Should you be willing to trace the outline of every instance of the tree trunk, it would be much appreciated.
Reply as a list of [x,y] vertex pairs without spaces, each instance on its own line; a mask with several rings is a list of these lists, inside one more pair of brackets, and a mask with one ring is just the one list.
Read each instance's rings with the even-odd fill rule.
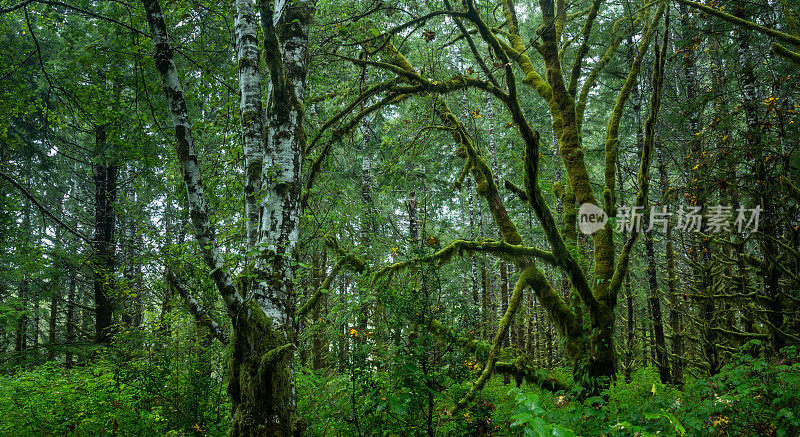
[[[748,31],[741,30],[737,33],[743,108],[745,113],[747,127],[745,137],[747,141],[746,147],[751,151],[753,158],[753,171],[756,185],[752,188],[756,195],[755,204],[762,209],[758,230],[767,237],[759,239],[759,248],[762,256],[761,275],[764,279],[764,289],[767,299],[765,304],[769,326],[772,349],[776,353],[787,344],[783,329],[784,320],[782,299],[779,284],[781,273],[776,264],[777,247],[773,240],[781,240],[774,224],[779,221],[776,215],[776,208],[769,194],[769,187],[776,181],[767,173],[765,152],[766,146],[762,139],[762,127],[759,122],[760,106],[756,93],[756,81]],[[734,8],[734,15],[743,19],[747,18],[746,4]]]
[[[196,155],[186,103],[173,58],[162,11],[158,0],[143,0],[155,50],[155,64],[161,76],[176,135],[176,152],[180,162],[191,217],[199,244],[212,278],[225,303],[233,323],[232,350],[228,389],[232,404],[230,436],[290,435],[303,432],[304,425],[296,420],[293,366],[294,336],[294,315],[293,262],[299,230],[301,156],[306,140],[303,124],[303,105],[306,69],[306,51],[309,23],[313,16],[313,6],[307,1],[278,4],[264,2],[260,4],[264,43],[265,62],[270,74],[267,132],[263,171],[261,177],[261,194],[258,248],[260,253],[253,265],[254,279],[238,289],[226,268],[215,239],[215,229],[211,222]],[[251,0],[240,0],[237,4],[237,45],[254,40],[256,33],[255,9]],[[243,117],[242,123],[247,124],[249,117]],[[243,296],[253,297],[245,302]]]
[[[24,354],[27,348],[28,308],[27,309],[30,290],[30,281],[28,276],[27,265],[22,270],[22,278],[18,287],[18,296],[20,300],[20,305],[17,310],[20,314],[17,324],[15,335],[15,350],[19,363],[24,359]],[[21,253],[29,252],[32,234],[30,213],[32,206],[29,199],[25,199],[21,232],[23,236]],[[31,166],[31,162],[29,158],[27,161],[27,169],[30,175]]]
[[[683,383],[683,339],[680,298],[677,288],[677,278],[675,268],[675,259],[671,234],[672,228],[667,226],[665,232],[666,281],[670,305],[669,310],[670,315],[669,322],[672,332],[672,364],[671,381],[680,387]],[[663,206],[662,213],[668,213],[667,200],[667,194],[670,188],[662,152],[661,142],[656,142],[656,152],[660,183],[662,188],[661,195]]]
[[627,314],[627,321],[626,334],[627,334],[625,351],[624,374],[625,382],[628,383],[631,381],[631,374],[633,367],[635,346],[635,333],[634,304],[633,292],[631,288],[630,279],[630,275],[628,272],[625,279],[625,290]]
[[[477,255],[472,255],[470,259],[471,274],[470,281],[470,287],[472,298],[472,311],[470,311],[470,318],[469,323],[473,329],[479,336],[481,331],[477,326],[480,322],[480,298],[477,259]],[[475,197],[472,188],[471,180],[468,175],[466,182],[466,189],[469,193],[468,202],[469,230],[469,235],[470,239],[474,240],[480,232],[477,228],[477,224],[475,218]]]
[[[111,293],[115,286],[115,243],[114,239],[115,223],[115,217],[114,204],[116,203],[118,167],[114,164],[103,161],[94,168],[95,198],[95,214],[93,274],[95,317],[95,342],[101,344],[110,343],[112,335],[113,308],[111,298]],[[98,125],[95,130],[96,142],[96,152],[102,155],[107,147],[106,125]]]
[[47,360],[50,361],[54,360],[56,356],[55,348],[57,339],[57,330],[56,332],[58,313],[58,301],[60,297],[58,294],[54,293],[50,300],[48,335],[48,345]]
[[71,349],[75,339],[75,323],[74,306],[76,286],[77,276],[77,270],[74,266],[70,266],[69,269],[68,295],[67,299],[66,318],[65,338],[67,350],[65,360],[65,365],[69,370],[73,365],[73,355]]
[[[700,129],[700,108],[687,111],[689,155],[685,165],[690,169],[687,175],[688,206],[700,208],[702,212],[705,207],[705,194],[700,184],[706,167],[704,154],[702,148],[702,133]],[[685,82],[685,98],[691,104],[698,104],[699,84],[694,49],[700,42],[697,32],[692,30],[695,26],[694,20],[690,19],[687,6],[680,4],[680,14],[681,36],[683,43],[683,71]],[[714,299],[701,299],[701,342],[704,356],[707,361],[707,375],[717,374],[721,365],[717,344],[717,335],[715,329],[716,309]],[[712,295],[709,265],[711,257],[709,239],[698,235],[694,246],[691,250],[690,258],[695,278],[700,278],[695,282],[698,295]],[[705,220],[701,220],[700,227],[702,231]]]

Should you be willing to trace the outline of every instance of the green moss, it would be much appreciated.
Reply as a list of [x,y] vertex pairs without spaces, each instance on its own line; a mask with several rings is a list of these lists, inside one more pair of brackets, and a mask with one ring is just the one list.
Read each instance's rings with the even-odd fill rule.
[[258,65],[248,58],[240,58],[237,63],[237,67],[238,71],[251,67],[256,68],[258,67]]
[[260,116],[259,111],[255,110],[242,111],[242,126],[247,127],[251,126],[257,121]]
[[256,181],[260,180],[262,172],[263,162],[261,159],[255,159],[248,162],[247,173],[247,180]]
[[291,334],[272,328],[273,320],[267,316],[255,301],[247,301],[234,323],[233,347],[228,391],[232,402],[232,422],[229,432],[230,436],[251,435],[291,435],[293,425],[296,420],[292,399],[292,354],[293,346],[286,341],[291,338]]
[[557,181],[553,183],[552,190],[554,194],[555,194],[557,198],[561,199],[563,203],[563,197],[565,193],[563,184],[561,181]]

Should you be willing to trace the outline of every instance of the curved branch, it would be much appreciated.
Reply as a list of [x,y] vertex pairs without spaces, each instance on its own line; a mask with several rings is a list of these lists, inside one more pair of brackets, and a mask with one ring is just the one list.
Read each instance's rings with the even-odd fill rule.
[[198,323],[208,328],[214,338],[218,339],[222,343],[227,345],[229,342],[229,336],[219,324],[209,316],[207,312],[193,296],[189,290],[185,285],[172,271],[168,271],[166,277],[169,283],[181,296],[184,300],[189,310],[196,319]]
[[634,85],[637,81],[642,62],[648,50],[651,41],[665,8],[665,3],[661,4],[653,20],[648,26],[639,44],[636,55],[630,67],[625,81],[618,95],[607,125],[607,129],[605,141],[605,188],[610,195],[604,197],[607,202],[604,207],[609,217],[613,217],[616,200],[616,165],[618,150],[618,144],[619,126],[625,105],[632,91]]
[[[151,37],[147,33],[115,19],[100,15],[84,9],[65,3],[57,1],[39,0],[34,0],[34,2],[53,6],[60,6],[88,16],[113,23],[132,31],[147,38]],[[9,9],[13,10],[31,3],[31,1],[26,1],[21,4],[13,6]],[[6,11],[0,10],[0,14]]]
[[364,264],[363,260],[359,259],[355,254],[348,254],[339,258],[328,275],[320,286],[314,293],[297,311],[295,317],[296,322],[300,320],[311,310],[315,307],[321,296],[328,293],[332,282],[343,266],[349,265],[355,270],[359,271],[363,268]]
[[492,348],[487,359],[487,363],[478,379],[467,394],[458,401],[449,414],[452,415],[464,408],[467,404],[473,400],[476,394],[480,391],[491,376],[494,371],[501,345],[503,340],[507,334],[508,329],[521,303],[523,292],[527,285],[528,277],[538,270],[533,264],[522,271],[518,279],[508,305],[507,311],[499,323],[497,331],[495,335]]
[[579,78],[583,60],[589,50],[589,41],[593,25],[598,13],[603,0],[594,0],[588,12],[588,15],[581,32],[582,40],[581,44],[578,48],[572,65],[570,79],[568,89],[568,91],[574,98],[577,91],[577,83]]
[[[655,133],[656,123],[659,115],[664,74],[669,27],[669,14],[667,14],[665,20],[664,40],[660,51],[656,46],[652,81],[652,87],[648,117],[645,122],[645,136],[642,148],[638,180],[639,188],[636,199],[635,206],[640,207],[645,205],[648,194],[650,177],[649,176]],[[634,226],[628,239],[622,249],[612,277],[610,286],[606,292],[606,297],[613,299],[620,288],[628,267],[632,247],[638,237],[639,229]]]
[[359,104],[382,91],[386,91],[390,86],[396,82],[396,79],[392,79],[375,85],[362,92],[357,98],[323,124],[319,131],[304,152],[304,155],[308,155],[314,148],[325,131],[354,110]]
[[496,362],[494,371],[498,374],[508,375],[514,378],[519,387],[523,380],[530,385],[534,385],[538,387],[553,392],[568,391],[573,387],[563,383],[540,368],[533,367],[527,364],[522,356],[511,362]]
[[163,88],[175,133],[175,149],[179,162],[187,198],[188,207],[195,232],[204,259],[210,270],[209,274],[214,282],[224,301],[230,316],[236,315],[244,301],[237,291],[232,277],[227,269],[216,241],[216,229],[211,221],[197,157],[195,149],[187,106],[173,57],[173,50],[170,43],[159,0],[143,0],[154,46],[154,55],[155,65],[162,78]]
[[800,53],[792,51],[778,43],[774,42],[771,45],[773,52],[791,61],[798,66],[800,66]]
[[[610,61],[622,41],[624,34],[619,28],[623,23],[628,23],[628,18],[621,18],[615,22],[612,31],[613,36],[604,54],[592,68],[584,81],[576,102],[576,119],[579,129],[582,124],[585,110],[588,99],[589,92],[599,75]],[[631,24],[631,28],[635,27],[641,21],[641,17],[637,17]],[[624,30],[628,30],[627,26]]]
[[413,265],[435,261],[440,266],[452,260],[455,255],[463,256],[464,254],[479,253],[487,253],[495,255],[507,261],[514,262],[535,258],[554,266],[558,265],[556,260],[552,253],[531,247],[511,244],[505,241],[487,240],[455,240],[446,247],[431,255],[400,262],[386,266],[376,272],[370,281],[374,284],[376,280],[384,276],[407,268]]

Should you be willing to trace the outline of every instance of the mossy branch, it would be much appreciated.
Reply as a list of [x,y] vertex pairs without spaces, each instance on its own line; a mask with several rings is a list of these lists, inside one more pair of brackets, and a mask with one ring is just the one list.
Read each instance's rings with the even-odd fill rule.
[[604,208],[608,214],[612,215],[616,200],[616,164],[618,152],[618,143],[619,125],[622,118],[624,108],[632,91],[633,86],[637,83],[642,63],[665,9],[665,3],[661,3],[654,17],[645,30],[644,35],[640,41],[636,55],[630,67],[625,81],[618,95],[607,125],[605,144],[605,187],[611,193],[610,204],[605,202]]
[[186,286],[172,271],[168,271],[166,277],[168,282],[181,296],[197,322],[208,329],[214,338],[225,344],[229,344],[229,336],[219,324],[209,316],[207,311],[200,305]]
[[365,260],[346,250],[341,246],[336,238],[332,235],[327,235],[325,238],[325,245],[336,252],[341,257],[348,258],[344,261],[351,266],[357,273],[362,273],[367,267]]
[[688,0],[676,0],[679,2],[717,17],[725,21],[765,34],[785,43],[793,45],[800,48],[800,38],[748,21],[705,5]]
[[509,180],[505,180],[504,183],[505,188],[513,193],[522,201],[526,203],[528,202],[528,197],[526,191],[521,188]]
[[[521,38],[516,30],[508,31],[503,33],[509,41],[508,44],[498,40],[500,47],[507,57],[517,63],[525,76],[522,80],[522,83],[533,87],[542,99],[546,101],[550,100],[552,96],[552,88],[536,70],[527,52],[527,50]],[[514,15],[512,11],[513,5],[508,5],[509,2],[504,2],[504,13],[508,19]],[[513,21],[516,22],[516,17]]]
[[592,311],[597,309],[598,303],[593,294],[582,268],[567,247],[549,208],[541,192],[541,188],[538,183],[539,133],[536,132],[533,139],[527,142],[523,159],[523,177],[525,192],[529,204],[536,214],[541,224],[546,237],[552,248],[554,257],[559,267],[563,268],[584,303]]
[[578,48],[572,65],[569,84],[568,91],[574,98],[577,91],[577,85],[584,57],[585,57],[589,50],[589,41],[592,27],[597,16],[603,0],[593,0],[583,27],[581,31],[581,35],[582,39],[581,44]]
[[530,366],[522,356],[511,362],[501,362],[499,361],[495,363],[495,373],[513,377],[519,387],[523,381],[530,385],[534,385],[540,388],[554,392],[571,390],[571,386],[563,383],[554,377],[549,375],[545,370]]
[[325,122],[303,153],[307,156],[312,151],[325,131],[349,114],[359,105],[371,97],[383,91],[387,90],[396,83],[396,79],[383,81],[368,88],[358,95],[353,101],[340,111]]
[[432,318],[428,320],[427,327],[431,333],[438,336],[463,348],[467,352],[484,354],[488,355],[491,349],[492,345],[485,341],[478,340],[465,337],[453,329],[442,324],[439,320]]
[[800,189],[795,185],[785,176],[782,176],[778,178],[780,184],[800,206]]
[[800,52],[795,52],[790,50],[778,43],[773,42],[771,46],[774,53],[779,55],[789,60],[798,66],[800,66]]
[[259,372],[263,375],[271,373],[278,362],[290,352],[295,349],[295,345],[291,343],[287,343],[265,353],[261,359],[259,366]]
[[504,241],[486,240],[456,240],[434,254],[396,263],[383,267],[372,276],[371,280],[373,284],[380,278],[421,263],[434,262],[439,266],[451,261],[454,256],[480,252],[492,254],[510,262],[517,262],[531,258],[536,258],[556,267],[556,260],[552,253],[531,247],[520,245],[514,245]]
[[455,414],[462,409],[473,400],[476,395],[484,386],[494,371],[501,345],[508,331],[509,326],[514,318],[520,305],[524,289],[527,287],[528,277],[538,270],[533,264],[522,271],[518,279],[511,297],[505,314],[499,322],[498,328],[494,338],[492,348],[487,359],[487,363],[484,367],[483,371],[476,382],[467,394],[457,402],[453,409],[450,411],[450,415]]
[[356,255],[351,253],[340,257],[335,264],[319,288],[317,288],[313,294],[297,311],[295,317],[296,322],[300,321],[307,313],[315,307],[321,297],[329,292],[332,282],[343,266],[349,265],[355,270],[359,272],[364,271],[365,262]]
[[306,100],[306,104],[308,105],[312,105],[326,100],[332,98],[339,96],[341,94],[338,92],[331,92],[313,97],[310,98]]
[[[656,48],[652,78],[652,88],[648,116],[645,122],[645,134],[642,148],[638,180],[639,189],[637,193],[635,207],[643,207],[646,202],[649,190],[649,177],[655,134],[655,129],[659,112],[663,85],[669,27],[669,13],[665,19],[665,26],[663,42],[660,50]],[[613,300],[617,294],[627,271],[632,247],[639,235],[639,227],[634,227],[621,252],[608,289],[604,298]]]
[[[475,59],[481,69],[491,83],[497,88],[501,88],[500,84],[494,76],[491,70],[487,66],[483,58],[479,53],[477,47],[472,39],[471,34],[465,27],[461,19],[453,19],[461,33],[461,37],[465,39],[473,55],[473,59]],[[452,11],[452,7],[449,1],[445,0],[445,4],[448,10]]]
[[[630,22],[627,18],[623,18],[616,21],[612,29],[612,38],[606,50],[601,58],[594,65],[587,76],[582,86],[576,102],[576,118],[579,128],[581,127],[589,93],[599,75],[610,61],[618,48],[622,40],[625,33],[620,30],[621,24]],[[626,27],[625,31],[635,28],[641,20],[641,16],[637,16],[637,18],[630,24],[630,28]]]

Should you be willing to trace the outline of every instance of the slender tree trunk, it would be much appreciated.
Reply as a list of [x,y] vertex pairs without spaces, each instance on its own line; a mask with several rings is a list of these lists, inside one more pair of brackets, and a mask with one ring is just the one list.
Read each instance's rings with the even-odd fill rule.
[[265,127],[259,54],[259,46],[257,38],[257,23],[253,0],[239,0],[235,2],[236,13],[234,22],[235,32],[236,53],[238,62],[239,102],[242,130],[242,140],[245,163],[245,181],[244,190],[246,225],[246,239],[247,247],[254,247],[258,241],[260,211],[258,199],[261,186],[265,147],[264,131]]
[[[349,346],[350,344],[348,338],[347,325],[343,323],[338,326],[339,335],[338,336],[339,343],[338,366],[339,371],[343,372],[349,369],[348,364]],[[348,276],[343,274],[339,281],[338,296],[340,302],[347,302],[347,293],[349,282]]]
[[20,317],[17,323],[16,332],[15,348],[14,349],[17,354],[17,358],[21,361],[24,357],[24,353],[27,349],[27,328],[28,324],[27,307],[28,302],[27,297],[29,293],[29,282],[27,279],[23,279],[20,283],[18,291],[21,303],[20,310],[23,314]]
[[[474,326],[480,323],[480,296],[478,278],[477,254],[470,257],[471,272],[470,283],[470,287],[472,298],[472,307],[470,324],[473,325],[475,331],[480,335],[480,327]],[[475,197],[472,188],[471,180],[468,175],[466,182],[465,187],[469,194],[468,200],[469,230],[469,236],[473,241],[477,236],[479,232],[475,218]]]
[[[488,339],[489,337],[489,325],[490,321],[489,317],[491,310],[491,286],[486,265],[486,261],[485,256],[481,255],[479,259],[479,266],[481,282],[480,324],[481,338]],[[483,215],[479,206],[477,213],[478,215],[478,223],[479,235],[484,236]]]
[[652,314],[652,318],[656,358],[656,362],[662,383],[671,383],[668,358],[666,350],[666,344],[663,327],[661,304],[661,292],[658,286],[656,275],[656,268],[653,244],[652,243],[652,230],[650,233],[650,243],[646,248],[646,255],[648,264],[647,271],[650,295],[649,297]]
[[[54,291],[53,289],[50,301],[48,335],[48,347],[47,360],[52,362],[56,357],[57,325],[59,310],[58,302],[62,299],[62,288],[64,284],[63,278],[60,274]],[[55,235],[54,247],[55,251],[61,250],[62,244],[63,232],[61,227],[57,226],[54,231]],[[56,210],[63,215],[64,212],[64,197],[59,194]],[[61,260],[55,263],[55,267],[61,272],[68,271],[66,263]]]
[[65,339],[67,350],[65,360],[65,364],[68,369],[73,367],[73,355],[71,349],[75,339],[75,322],[74,305],[76,288],[77,274],[77,269],[73,266],[69,266],[68,292],[66,314]]
[[635,334],[634,302],[633,293],[630,283],[630,275],[628,272],[625,279],[625,290],[627,314],[627,324],[626,333],[627,335],[625,353],[624,370],[625,383],[629,383],[631,380],[631,374],[633,367],[634,356]]
[[[20,302],[18,310],[21,314],[18,320],[15,335],[15,345],[14,349],[20,362],[24,359],[24,353],[27,348],[27,335],[28,320],[27,309],[30,290],[30,283],[26,266],[22,271],[22,278],[18,286],[18,295]],[[26,198],[24,206],[22,225],[22,249],[20,253],[30,252],[31,231],[31,202]],[[27,164],[29,175],[31,164],[29,158]]]
[[[767,299],[765,304],[770,330],[772,349],[776,353],[787,344],[783,331],[784,322],[783,305],[779,284],[781,274],[776,265],[775,255],[779,251],[773,239],[780,239],[774,224],[779,220],[775,213],[777,209],[769,195],[769,185],[775,182],[766,170],[766,146],[763,142],[759,120],[760,114],[759,100],[756,95],[756,81],[748,31],[737,32],[743,106],[746,118],[747,127],[745,136],[748,148],[752,151],[755,182],[753,189],[756,194],[756,205],[762,209],[758,230],[768,237],[759,239],[759,247],[763,260],[759,270],[764,280],[764,286]],[[746,4],[734,8],[734,15],[743,19],[747,18]]]
[[[494,178],[495,185],[499,187],[499,170],[494,129],[494,121],[495,117],[492,99],[488,97],[486,107],[487,118],[489,122],[488,133],[488,139],[491,156],[492,173]],[[508,308],[509,300],[509,270],[506,261],[501,261],[499,265],[500,285],[500,298],[501,302],[500,314],[505,314]],[[513,329],[510,329],[508,333],[502,342],[502,346],[507,346],[512,336]],[[504,383],[508,385],[509,379],[507,373],[504,377]]]
[[[701,212],[705,207],[705,194],[700,184],[706,167],[702,144],[700,125],[700,111],[697,107],[687,110],[689,146],[690,153],[686,162],[687,168],[691,169],[688,173],[688,206],[700,208]],[[680,14],[681,36],[683,43],[683,73],[685,81],[685,98],[690,105],[699,105],[699,83],[694,49],[700,42],[697,32],[693,30],[695,23],[689,16],[687,6],[680,4]],[[717,335],[715,329],[716,309],[714,299],[702,299],[700,311],[702,323],[701,330],[701,340],[703,353],[707,362],[707,374],[712,375],[717,374],[721,365],[717,345]],[[691,250],[690,257],[692,264],[698,295],[707,295],[712,293],[709,272],[710,250],[709,239],[698,235],[695,246]],[[706,224],[701,219],[700,228]]]
[[33,362],[38,365],[39,359],[40,354],[39,347],[40,325],[40,313],[39,309],[40,305],[38,293],[35,293],[33,301],[33,325],[32,342]]
[[[672,330],[672,356],[671,381],[680,387],[683,383],[683,374],[682,370],[683,356],[683,338],[680,301],[681,297],[678,295],[677,282],[671,227],[667,226],[665,232],[666,282],[670,304],[669,311],[669,324]],[[659,177],[662,190],[661,195],[663,206],[662,213],[668,213],[667,196],[670,189],[665,163],[662,154],[662,143],[657,140],[656,145],[657,162],[659,173]]]
[[55,346],[57,341],[57,330],[56,332],[58,315],[58,301],[60,296],[58,294],[54,294],[50,299],[48,335],[48,347],[47,360],[50,361],[54,360],[56,356]]
[[[111,342],[113,310],[111,298],[111,293],[115,286],[114,276],[115,272],[115,216],[114,205],[116,201],[118,166],[107,162],[102,162],[94,168],[95,196],[95,215],[93,276],[95,316],[95,342],[105,344]],[[103,154],[107,146],[107,139],[106,126],[98,125],[95,130],[97,152]]]
[[[374,203],[372,197],[372,133],[369,119],[365,118],[362,122],[361,127],[362,134],[361,143],[362,158],[361,165],[361,184],[360,189],[363,212],[360,229],[360,239],[364,252],[368,254],[372,252],[372,236],[376,234],[375,215]],[[364,287],[360,287],[358,292],[360,304],[360,309],[358,319],[358,330],[363,333],[367,332],[370,319],[370,306],[367,301],[368,290]],[[366,357],[361,350],[358,362],[364,364]],[[367,336],[361,335],[357,339],[362,345],[365,341]],[[374,315],[372,324],[375,324]]]

